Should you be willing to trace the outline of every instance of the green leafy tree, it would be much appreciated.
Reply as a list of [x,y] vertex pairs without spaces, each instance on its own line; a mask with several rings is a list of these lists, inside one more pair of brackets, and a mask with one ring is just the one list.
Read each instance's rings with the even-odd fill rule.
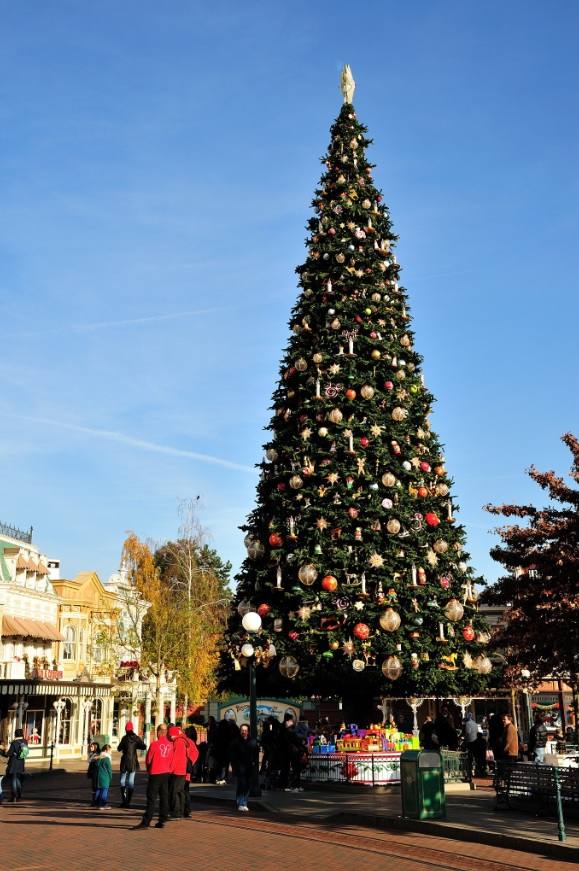
[[321,180],[313,202],[315,213],[308,223],[307,261],[297,269],[301,292],[291,316],[292,335],[282,362],[255,506],[244,528],[248,555],[239,573],[235,609],[230,618],[221,675],[224,686],[243,687],[247,679],[238,673],[246,636],[240,624],[244,609],[259,609],[264,625],[255,645],[258,657],[268,668],[260,674],[261,689],[348,694],[377,692],[394,695],[444,695],[480,691],[490,664],[483,647],[488,639],[486,624],[477,611],[473,577],[464,548],[464,530],[457,522],[442,447],[428,420],[433,398],[422,379],[422,358],[415,348],[407,296],[399,281],[400,267],[394,253],[396,237],[365,152],[370,141],[350,102],[345,102],[333,128]]

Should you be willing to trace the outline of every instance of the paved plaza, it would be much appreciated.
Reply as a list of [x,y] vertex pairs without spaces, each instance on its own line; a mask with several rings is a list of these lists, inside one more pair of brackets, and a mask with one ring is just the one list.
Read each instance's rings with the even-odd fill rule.
[[[499,846],[438,836],[436,829],[431,833],[363,824],[373,811],[383,810],[383,821],[387,820],[389,807],[394,815],[396,795],[325,795],[308,791],[299,795],[267,794],[248,817],[236,814],[229,800],[230,788],[196,787],[192,819],[168,823],[164,830],[130,830],[140,820],[145,776],[141,776],[135,808],[125,812],[114,805],[109,811],[96,811],[88,806],[88,783],[82,773],[56,774],[29,778],[25,799],[19,805],[5,804],[0,810],[2,830],[2,868],[11,871],[51,871],[65,867],[73,869],[170,868],[187,866],[200,861],[219,871],[231,871],[253,866],[281,871],[299,866],[340,871],[358,866],[371,871],[385,868],[385,860],[396,862],[397,871],[439,868],[460,871],[496,871],[502,870],[551,871],[570,867],[577,859],[575,830],[571,827],[570,843],[555,856],[544,855],[540,837],[532,847],[536,852]],[[460,796],[450,794],[450,824],[459,820]],[[519,816],[509,819],[511,835],[519,832]],[[477,826],[474,817],[470,829]]]

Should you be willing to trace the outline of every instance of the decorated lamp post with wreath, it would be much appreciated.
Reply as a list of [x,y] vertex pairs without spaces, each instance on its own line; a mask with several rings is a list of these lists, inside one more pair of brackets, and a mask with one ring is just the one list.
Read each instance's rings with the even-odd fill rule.
[[273,410],[257,494],[257,504],[244,527],[247,556],[238,576],[236,606],[229,621],[226,650],[222,664],[222,686],[240,689],[237,673],[248,636],[242,622],[244,609],[256,610],[262,618],[263,649],[275,642],[278,665],[263,672],[264,691],[335,694],[350,700],[379,694],[418,698],[481,694],[491,662],[486,655],[487,626],[478,612],[475,587],[442,446],[429,421],[433,396],[424,383],[421,355],[416,351],[407,294],[400,282],[400,268],[394,251],[397,238],[365,150],[371,142],[352,105],[355,84],[348,67],[342,77],[343,106],[333,126],[322,177],[314,198],[305,263],[297,269],[301,292],[291,314],[291,335],[273,398]]

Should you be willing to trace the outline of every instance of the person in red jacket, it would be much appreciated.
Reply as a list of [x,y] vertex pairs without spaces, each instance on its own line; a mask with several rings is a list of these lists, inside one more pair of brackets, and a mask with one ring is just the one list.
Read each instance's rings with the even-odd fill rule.
[[167,738],[167,726],[163,724],[157,728],[157,740],[151,743],[146,756],[146,766],[148,774],[147,795],[147,802],[145,812],[141,822],[136,828],[148,828],[154,815],[157,796],[159,800],[159,817],[156,827],[163,828],[168,817],[168,790],[169,778],[173,762],[173,743]]
[[182,819],[184,815],[185,799],[185,782],[187,775],[189,762],[192,766],[197,759],[198,753],[196,746],[183,732],[179,726],[170,726],[168,732],[169,739],[173,742],[173,756],[169,784],[169,799],[171,814],[175,819]]

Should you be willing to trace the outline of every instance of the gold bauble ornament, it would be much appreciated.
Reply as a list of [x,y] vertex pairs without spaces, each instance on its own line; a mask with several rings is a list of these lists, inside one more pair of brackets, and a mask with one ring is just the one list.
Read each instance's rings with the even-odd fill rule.
[[345,255],[341,253],[340,253],[336,255],[336,260],[338,263],[343,264],[345,261]]
[[390,472],[387,472],[383,474],[381,479],[384,486],[388,487],[392,487],[396,484],[396,479],[394,474]]
[[301,477],[297,475],[295,475],[290,478],[289,484],[292,489],[300,489],[303,485],[303,481]]
[[410,347],[411,343],[410,337],[408,335],[404,334],[400,339],[400,344],[401,346],[406,348]]
[[371,399],[374,395],[374,388],[370,385],[363,385],[360,391],[362,397],[367,400]]
[[379,360],[381,357],[381,353],[378,349],[374,349],[373,351],[372,349],[371,355],[370,355],[373,360]]
[[282,676],[289,679],[292,679],[296,677],[300,669],[300,667],[296,659],[292,656],[283,656],[279,663],[279,670]]
[[377,303],[381,301],[381,294],[377,293],[373,293],[371,297],[372,301]]
[[278,459],[278,452],[273,448],[268,448],[266,451],[266,456],[269,461],[274,462]]
[[328,413],[328,418],[331,422],[336,424],[340,423],[343,419],[343,415],[340,409],[334,408]]
[[252,540],[246,544],[249,558],[253,560],[257,560],[263,556],[265,552],[265,548],[261,542],[256,540]]
[[448,620],[455,622],[461,620],[464,614],[464,607],[458,599],[449,600],[444,609],[445,614]]
[[306,586],[310,586],[314,584],[318,576],[318,572],[315,565],[311,564],[303,564],[298,571],[298,575],[300,582]]
[[443,483],[436,484],[435,492],[437,496],[441,497],[445,497],[449,494],[449,489],[447,485]]
[[401,618],[398,612],[391,608],[389,608],[379,617],[379,622],[382,629],[389,632],[393,632],[397,630],[401,623]]
[[400,531],[401,525],[397,519],[393,518],[388,521],[386,525],[387,531],[391,534],[396,534]]
[[398,369],[396,372],[395,377],[397,381],[405,380],[406,376],[405,370],[403,369]]
[[405,409],[400,407],[396,407],[392,410],[391,415],[394,420],[399,422],[405,420],[409,412]]
[[318,431],[318,435],[321,437],[326,437],[328,434],[328,429],[325,427],[320,427]]
[[333,640],[335,641],[331,641],[329,645],[330,649],[334,651],[338,649],[339,649],[340,644],[339,641]]
[[308,365],[307,361],[303,358],[299,358],[295,363],[295,367],[299,372],[303,372],[307,370],[308,366]]
[[365,209],[370,209],[372,204],[371,205],[371,201],[368,199],[364,199],[362,203],[362,207]]
[[389,656],[382,664],[381,668],[384,675],[388,680],[394,681],[398,679],[402,673],[403,669],[402,661],[396,656]]
[[321,364],[323,361],[323,355],[320,353],[315,353],[312,358],[313,362],[317,364]]

